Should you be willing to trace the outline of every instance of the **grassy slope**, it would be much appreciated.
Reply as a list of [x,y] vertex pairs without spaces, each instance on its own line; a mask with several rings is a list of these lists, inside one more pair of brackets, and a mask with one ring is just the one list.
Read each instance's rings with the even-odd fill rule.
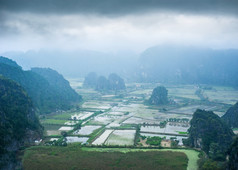
[[186,170],[188,160],[186,154],[179,152],[171,152],[169,151],[163,152],[147,150],[146,149],[147,153],[142,150],[132,150],[135,152],[129,152],[129,149],[125,152],[126,149],[101,149],[97,150],[93,148],[85,148],[81,149],[78,145],[71,145],[67,147],[32,147],[27,149],[24,155],[23,162],[23,166],[25,170],[32,169],[46,169],[44,170],[51,169],[166,169],[170,170],[174,169],[179,170],[181,169]]

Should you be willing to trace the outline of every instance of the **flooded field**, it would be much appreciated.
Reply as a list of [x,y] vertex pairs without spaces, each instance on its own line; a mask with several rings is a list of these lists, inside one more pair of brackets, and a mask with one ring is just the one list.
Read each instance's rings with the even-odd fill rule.
[[74,137],[68,136],[70,137],[66,137],[66,142],[69,143],[77,143],[75,142],[85,144],[89,138],[85,137]]
[[103,143],[107,140],[108,136],[114,131],[111,129],[109,130],[105,130],[105,132],[95,140],[92,144],[95,145],[100,145],[105,144]]
[[106,141],[105,144],[108,145],[132,145],[134,144],[134,140],[136,131],[134,130],[114,130],[110,135]]
[[92,133],[93,133],[93,131],[100,128],[102,126],[85,126],[80,129],[74,132],[73,133],[73,134],[82,135],[88,135]]

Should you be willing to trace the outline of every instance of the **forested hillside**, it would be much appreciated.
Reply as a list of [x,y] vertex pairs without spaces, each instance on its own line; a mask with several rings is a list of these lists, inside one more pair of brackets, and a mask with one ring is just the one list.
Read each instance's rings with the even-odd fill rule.
[[[24,88],[32,99],[33,103],[40,112],[41,113],[46,113],[53,112],[58,110],[62,110],[69,109],[73,103],[81,100],[81,96],[75,93],[69,85],[66,80],[56,72],[52,70],[48,70],[43,72],[37,71],[40,73],[36,73],[37,69],[34,71],[25,71],[13,61],[5,58],[3,61],[3,57],[1,57],[0,64],[0,74],[17,82]],[[54,73],[47,75],[46,72]],[[58,75],[55,77],[53,76]]]
[[16,158],[16,153],[20,147],[26,145],[31,144],[35,142],[35,140],[40,139],[42,132],[42,127],[39,122],[38,118],[36,117],[34,108],[30,99],[26,93],[20,85],[13,81],[0,76],[0,137],[0,169],[14,169],[17,163]]
[[193,147],[200,148],[212,159],[215,160],[225,160],[225,154],[232,142],[232,138],[234,135],[233,131],[225,124],[219,116],[215,114],[211,111],[200,110],[198,109],[193,115],[191,122],[190,121],[191,126],[188,130],[189,133],[188,144]]
[[229,149],[228,152],[229,159],[227,167],[229,170],[237,170],[238,168],[238,137],[236,137]]
[[222,116],[222,118],[230,127],[234,128],[238,128],[238,101],[234,106],[230,107],[226,113]]
[[63,97],[64,100],[70,101],[72,102],[79,101],[83,98],[77,94],[70,86],[69,82],[60,74],[56,71],[49,68],[33,68],[30,70],[40,75],[46,79],[49,83],[51,87],[55,87],[54,88],[57,92],[59,94]]
[[98,77],[96,73],[92,72],[86,76],[83,85],[84,83],[84,87],[96,88],[95,89],[95,90],[100,91],[116,91],[125,90],[126,88],[124,80],[121,77],[114,73],[112,73],[108,76],[108,80],[105,76],[100,76]]

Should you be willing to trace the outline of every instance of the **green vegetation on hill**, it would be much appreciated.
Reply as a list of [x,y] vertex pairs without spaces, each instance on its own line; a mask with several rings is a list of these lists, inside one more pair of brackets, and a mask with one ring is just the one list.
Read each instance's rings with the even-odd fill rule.
[[108,78],[109,86],[109,90],[117,91],[118,90],[122,90],[126,89],[125,83],[123,79],[121,77],[114,73],[113,73],[111,74],[110,74]]
[[160,105],[167,104],[168,102],[168,90],[163,86],[159,86],[155,88],[154,88],[151,96],[149,100],[149,103],[153,105]]
[[226,113],[222,116],[222,119],[232,128],[238,128],[238,101],[234,106],[230,107]]
[[215,160],[224,160],[226,155],[225,154],[225,153],[232,142],[232,138],[234,135],[233,131],[222,121],[222,119],[211,111],[200,110],[198,109],[193,115],[191,122],[190,121],[191,126],[188,130],[189,134],[188,142],[187,144],[193,147],[200,148],[212,159]]
[[76,145],[69,145],[66,147],[33,147],[26,150],[23,161],[23,166],[25,170],[32,169],[95,169],[151,169],[149,170],[156,169],[179,170],[184,170],[187,168],[188,160],[187,156],[181,152],[177,152],[163,151],[165,152],[157,151],[141,151],[122,153],[124,152],[109,152],[87,151],[83,150],[80,146]]
[[126,88],[124,80],[119,76],[117,74],[113,73],[109,75],[108,79],[104,76],[99,76],[98,78],[96,73],[89,73],[85,78],[84,82],[84,86],[87,87],[94,88],[98,91],[116,91],[125,90]]
[[98,78],[96,73],[94,72],[90,72],[85,78],[83,85],[85,87],[95,88],[97,83],[97,78]]
[[97,79],[96,88],[94,88],[98,91],[105,91],[109,90],[109,83],[107,79],[105,78],[107,77],[101,76]]
[[23,87],[31,98],[35,107],[42,113],[46,113],[53,112],[59,110],[65,110],[71,108],[73,102],[81,101],[81,96],[77,95],[71,88],[67,82],[63,77],[56,72],[52,70],[48,69],[32,69],[35,71],[23,71],[20,66],[17,67],[16,63],[6,58],[1,60],[0,61],[0,74],[17,82]]
[[4,63],[11,66],[19,68],[21,68],[16,62],[10,59],[0,56],[0,63]]
[[75,92],[71,87],[68,81],[64,79],[64,77],[56,71],[49,68],[33,68],[30,70],[40,75],[46,79],[49,83],[51,87],[55,87],[54,88],[61,97],[62,95],[62,99],[71,102],[69,101],[74,102],[82,100],[82,97]]
[[32,143],[37,139],[41,138],[42,132],[42,128],[37,117],[36,117],[32,103],[30,99],[26,93],[21,86],[15,82],[11,80],[4,78],[0,75],[0,137],[0,169],[5,168],[13,169],[16,165],[16,153],[21,146]]
[[229,160],[228,163],[227,168],[230,170],[237,170],[238,168],[238,137],[236,137],[228,151]]

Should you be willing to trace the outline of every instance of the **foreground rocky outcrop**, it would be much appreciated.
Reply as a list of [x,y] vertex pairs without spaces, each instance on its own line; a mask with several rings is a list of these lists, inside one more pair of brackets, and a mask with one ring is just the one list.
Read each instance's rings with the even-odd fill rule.
[[197,148],[201,148],[211,159],[216,160],[225,160],[226,155],[225,154],[230,145],[231,145],[234,134],[232,130],[223,121],[219,116],[215,114],[211,111],[207,111],[198,109],[193,115],[191,122],[190,121],[191,126],[188,130],[189,134],[189,137],[187,141],[189,146]]
[[0,76],[0,137],[1,135],[0,142],[0,169],[14,169],[20,163],[17,160],[17,154],[18,150],[22,147],[31,145],[35,143],[35,141],[40,139],[42,134],[43,129],[39,122],[39,121],[36,115],[31,101],[27,94],[20,85],[13,81]]

